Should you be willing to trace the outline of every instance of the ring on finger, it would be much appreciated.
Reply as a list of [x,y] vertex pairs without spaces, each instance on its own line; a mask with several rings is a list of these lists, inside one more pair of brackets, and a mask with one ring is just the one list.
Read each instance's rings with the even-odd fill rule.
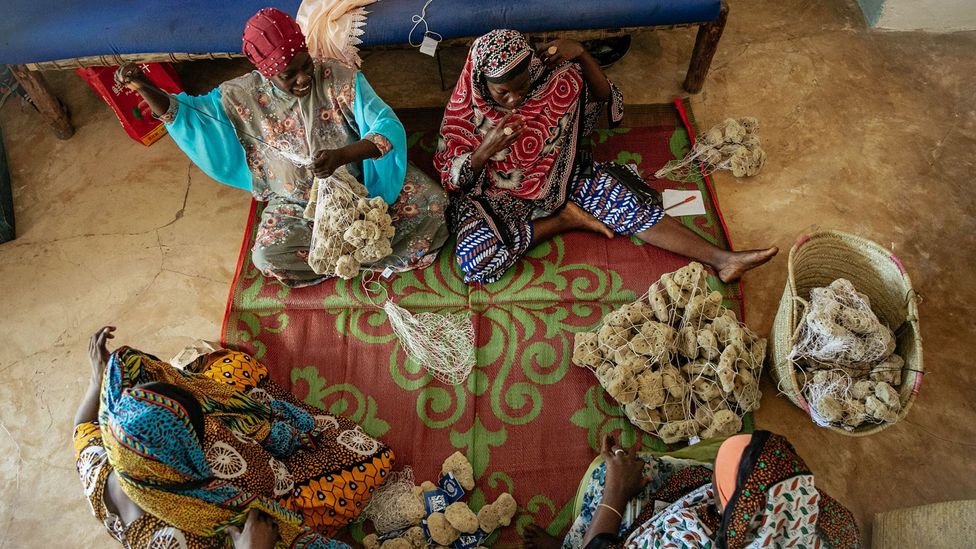
[[627,453],[622,449],[618,448],[614,450],[614,455],[619,455]]
[[503,130],[503,134],[507,136],[511,136],[514,132],[514,130],[510,127],[505,127]]
[[547,52],[550,56],[556,54],[556,53],[558,50],[559,49],[555,46],[550,46],[547,50]]

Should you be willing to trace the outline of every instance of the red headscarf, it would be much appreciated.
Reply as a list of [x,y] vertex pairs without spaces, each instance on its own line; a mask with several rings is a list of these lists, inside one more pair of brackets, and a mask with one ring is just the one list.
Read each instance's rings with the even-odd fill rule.
[[296,22],[287,14],[275,8],[265,8],[260,10],[247,21],[243,35],[243,52],[262,75],[268,78],[274,77],[285,69],[298,52],[308,51],[304,35]]
[[524,132],[508,149],[503,159],[493,158],[486,163],[484,171],[494,192],[503,192],[519,198],[533,200],[546,197],[554,186],[564,187],[572,171],[572,161],[578,138],[575,126],[578,105],[584,85],[580,69],[570,62],[547,71],[532,50],[524,34],[510,30],[495,30],[475,40],[445,113],[441,128],[443,145],[434,158],[434,164],[441,173],[443,186],[451,191],[459,190],[452,177],[454,159],[478,149],[488,129],[497,125],[506,114],[491,97],[484,78],[494,78],[509,72],[529,58],[531,88],[523,103],[515,110],[526,122]]

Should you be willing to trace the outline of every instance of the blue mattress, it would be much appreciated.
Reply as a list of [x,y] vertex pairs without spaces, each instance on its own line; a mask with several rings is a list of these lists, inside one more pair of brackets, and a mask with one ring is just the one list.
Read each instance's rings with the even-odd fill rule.
[[[0,6],[0,63],[17,64],[117,53],[220,53],[241,51],[241,31],[246,20],[260,8],[273,5],[293,15],[297,10],[300,0],[270,1],[177,0],[155,3],[131,0],[5,0]],[[712,21],[718,17],[721,0],[433,0],[426,17],[430,28],[447,38],[477,36],[495,28],[513,28],[528,32],[649,26]],[[371,13],[363,38],[366,46],[404,44],[412,25],[411,16],[420,12],[425,0],[382,0],[369,8]]]

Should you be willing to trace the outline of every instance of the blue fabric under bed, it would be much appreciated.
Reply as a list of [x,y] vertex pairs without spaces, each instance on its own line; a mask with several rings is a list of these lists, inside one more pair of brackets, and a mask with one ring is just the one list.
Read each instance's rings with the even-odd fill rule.
[[[294,15],[300,0],[274,2],[250,0],[225,1],[203,0],[150,3],[132,0],[83,1],[79,0],[5,0],[0,7],[0,64],[31,63],[96,55],[154,53],[213,53],[240,52],[242,26],[258,9],[272,5]],[[719,16],[720,0],[610,0],[599,2],[592,0],[434,0],[427,11],[429,28],[447,38],[477,36],[495,28],[513,28],[527,32],[648,26],[713,21]],[[412,15],[419,13],[426,0],[382,0],[368,8],[371,13],[363,40],[366,46],[406,44]],[[415,43],[421,38],[418,30]]]

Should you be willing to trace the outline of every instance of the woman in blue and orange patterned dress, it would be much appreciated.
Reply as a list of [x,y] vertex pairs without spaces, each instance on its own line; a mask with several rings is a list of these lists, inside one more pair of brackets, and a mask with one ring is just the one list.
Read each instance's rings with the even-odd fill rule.
[[301,402],[269,380],[266,367],[244,353],[222,349],[200,357],[181,370],[137,350],[122,346],[110,355],[106,343],[115,328],[105,327],[90,338],[92,382],[75,418],[74,442],[78,472],[94,515],[124,547],[183,547],[191,549],[228,546],[230,540],[238,547],[290,547],[314,549],[345,547],[329,537],[358,517],[374,490],[384,482],[395,460],[392,450],[343,417],[333,416]]

